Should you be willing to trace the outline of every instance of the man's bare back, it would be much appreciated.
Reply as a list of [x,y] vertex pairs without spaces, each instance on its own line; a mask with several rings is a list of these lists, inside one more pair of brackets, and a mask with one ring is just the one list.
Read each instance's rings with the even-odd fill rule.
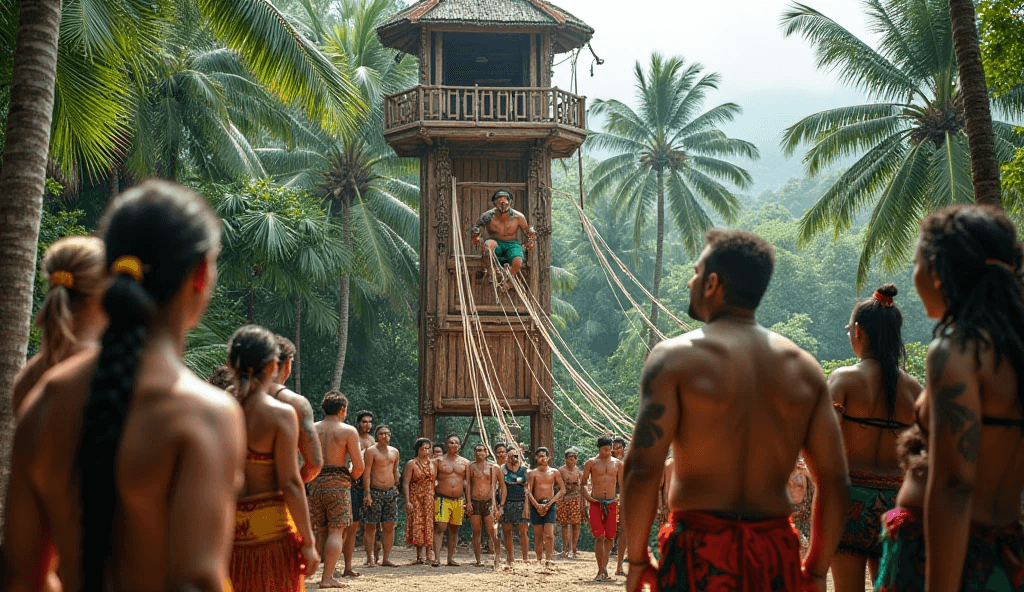
[[354,459],[358,456],[360,460],[357,473],[354,466],[352,472],[353,478],[357,478],[361,475],[363,467],[361,450],[357,432],[354,427],[338,419],[329,416],[313,425],[322,450],[325,466],[342,467],[349,467],[349,459],[352,458],[355,466]]

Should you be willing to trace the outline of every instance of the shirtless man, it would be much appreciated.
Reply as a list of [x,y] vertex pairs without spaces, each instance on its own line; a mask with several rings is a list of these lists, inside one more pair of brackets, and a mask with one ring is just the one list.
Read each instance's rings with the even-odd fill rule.
[[435,462],[444,456],[444,446],[439,443],[435,443],[432,445],[431,456],[431,461]]
[[554,527],[557,510],[557,503],[565,494],[565,484],[559,471],[549,466],[550,453],[546,447],[540,447],[535,451],[536,468],[527,472],[526,496],[530,507],[529,511],[531,524],[533,525],[537,563],[541,563],[543,554],[545,566],[553,566]]
[[[488,461],[486,447],[481,443],[474,447],[475,462],[470,464],[467,479],[471,500],[471,511],[470,518],[473,532],[472,543],[476,561],[475,565],[479,567],[484,565],[481,561],[481,523],[485,529],[490,541],[490,549],[493,555],[494,568],[497,568],[500,555],[495,529],[495,514],[500,515],[501,508],[496,501],[496,491],[505,489],[500,469],[494,464]],[[498,498],[505,499],[503,490]]]
[[435,491],[434,559],[432,566],[439,567],[440,552],[442,536],[447,528],[448,533],[447,548],[447,565],[452,566],[461,565],[453,560],[458,538],[458,530],[462,523],[465,507],[470,505],[470,490],[468,486],[468,461],[459,455],[461,440],[456,434],[450,434],[446,439],[447,453],[436,461],[437,471],[437,483]]
[[[511,208],[512,194],[504,189],[493,193],[491,200],[495,207],[484,212],[472,229],[472,240],[474,247],[479,243],[481,230],[486,227],[489,237],[484,243],[486,252],[493,253],[499,264],[509,268],[509,273],[513,276],[519,273],[523,262],[523,246],[517,241],[517,234],[520,229],[527,235],[525,249],[530,250],[535,246],[536,232],[527,222],[523,214]],[[503,291],[507,291],[508,285],[504,279],[498,287]]]
[[[493,447],[496,467],[500,468],[506,466],[508,446],[503,442],[497,442]],[[503,502],[503,497],[502,500],[498,500]]]
[[[337,588],[343,586],[333,577],[337,562],[353,533],[349,529],[352,519],[352,509],[350,493],[352,479],[360,477],[364,470],[363,458],[359,451],[358,435],[356,429],[344,422],[347,414],[348,401],[345,395],[337,391],[330,391],[324,395],[321,405],[325,418],[313,425],[319,447],[323,452],[326,461],[320,473],[311,483],[309,489],[309,506],[313,526],[316,530],[317,550],[323,558],[324,570],[319,587],[324,588]],[[346,558],[346,575],[350,575],[350,561]]]
[[[351,492],[353,520],[346,537],[346,544],[344,552],[345,562],[345,576],[358,577],[359,573],[352,570],[352,558],[362,522],[362,513],[364,493],[364,485],[362,477],[354,480]],[[374,425],[374,414],[367,410],[359,410],[356,415],[356,422],[355,426],[358,434],[358,442],[359,452],[361,459],[365,450],[375,445],[376,441],[371,433]],[[374,554],[368,552],[364,565],[368,566],[374,563]]]
[[[814,358],[789,340],[756,324],[755,310],[768,285],[774,264],[774,248],[755,234],[739,230],[712,229],[705,236],[705,244],[690,282],[690,316],[708,325],[656,345],[647,358],[640,378],[640,406],[624,469],[624,523],[631,525],[626,535],[633,550],[625,589],[632,590],[655,579],[662,590],[694,589],[696,574],[684,567],[698,562],[706,566],[707,589],[825,589],[826,572],[839,541],[847,512],[850,484],[840,431],[823,372]],[[791,523],[787,483],[801,448],[817,487],[811,546],[803,567],[800,563],[798,536]],[[670,520],[660,534],[662,562],[655,568],[646,551],[657,502],[658,486],[670,445],[677,460],[670,488]]]
[[[364,541],[368,555],[375,549],[377,525],[382,525],[383,530],[382,565],[390,567],[396,566],[389,560],[394,541],[394,530],[397,517],[399,493],[397,485],[401,478],[399,467],[400,454],[397,448],[390,446],[391,430],[387,425],[380,425],[375,429],[376,445],[369,448],[364,452],[365,473],[369,476],[364,478],[364,490],[362,516],[365,524]],[[368,567],[376,567],[372,562]]]
[[563,545],[561,556],[565,558],[570,557],[576,560],[578,540],[581,528],[581,499],[580,486],[582,475],[582,470],[578,465],[578,451],[574,448],[570,448],[565,451],[565,464],[558,469],[565,484],[565,495],[557,508],[556,520],[561,526]]
[[611,579],[607,572],[607,567],[613,541],[616,537],[618,509],[618,497],[617,492],[622,482],[623,463],[612,456],[613,439],[608,436],[602,436],[597,439],[598,455],[588,460],[585,464],[581,481],[582,485],[581,492],[583,497],[589,504],[589,516],[591,529],[595,539],[595,551],[598,567],[598,572],[595,581],[606,581]]
[[[616,535],[614,538],[613,548],[617,547],[617,566],[615,576],[624,576],[623,564],[625,555],[628,547],[628,542],[622,535],[621,523],[622,513],[617,512]],[[626,441],[622,436],[615,436],[613,440],[611,454],[616,460],[623,461],[625,457]],[[621,487],[621,480],[618,486]]]
[[304,483],[310,483],[319,473],[324,465],[324,460],[319,440],[314,429],[314,416],[312,407],[306,398],[284,386],[292,370],[292,363],[296,350],[294,344],[286,338],[276,334],[279,349],[278,368],[278,374],[273,380],[269,391],[274,398],[294,408],[299,418],[299,438],[300,474]]

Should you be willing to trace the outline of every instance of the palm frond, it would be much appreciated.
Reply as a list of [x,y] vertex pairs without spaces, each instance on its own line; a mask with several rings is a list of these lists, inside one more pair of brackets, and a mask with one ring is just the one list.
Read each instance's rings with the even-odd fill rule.
[[943,146],[935,150],[932,156],[930,177],[933,181],[933,186],[929,192],[929,203],[927,209],[932,210],[951,204],[973,201],[974,194],[969,152],[966,143],[966,137],[962,134],[952,134],[947,132]]
[[788,156],[792,155],[799,145],[806,142],[814,142],[825,135],[836,129],[868,121],[896,116],[900,114],[905,105],[897,103],[878,103],[851,106],[827,110],[807,116],[785,130],[783,136],[782,146],[784,154]]

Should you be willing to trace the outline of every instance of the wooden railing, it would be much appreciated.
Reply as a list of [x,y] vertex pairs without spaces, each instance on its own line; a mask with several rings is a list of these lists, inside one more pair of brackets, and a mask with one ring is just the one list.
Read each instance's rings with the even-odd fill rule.
[[444,122],[544,123],[563,125],[585,130],[585,98],[556,88],[488,87],[418,86],[385,97],[384,129],[388,130],[409,124],[429,121]]

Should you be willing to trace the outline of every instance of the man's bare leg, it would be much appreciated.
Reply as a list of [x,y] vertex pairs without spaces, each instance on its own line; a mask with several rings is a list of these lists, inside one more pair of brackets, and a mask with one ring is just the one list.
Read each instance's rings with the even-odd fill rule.
[[481,516],[475,514],[470,516],[470,519],[472,527],[472,546],[474,553],[476,562],[475,563],[476,566],[482,566],[481,557]]
[[852,592],[856,591],[863,592],[865,588],[865,574],[866,559],[853,555],[837,553],[830,564],[831,573],[836,592]]
[[545,548],[545,564],[549,566],[553,564],[554,530],[554,523],[547,523],[543,525],[543,540]]
[[500,549],[494,523],[493,515],[489,514],[483,517],[483,526],[487,532],[490,545],[490,549],[493,559],[494,568],[498,568],[500,553]]
[[344,536],[344,563],[345,567],[343,575],[347,577],[358,577],[360,574],[352,569],[352,562],[355,546],[356,534],[362,522],[353,522],[350,526],[345,529]]
[[570,526],[571,536],[570,534],[571,546],[571,557],[575,560],[578,556],[578,540],[580,536],[581,528],[581,524],[571,524]]
[[449,523],[435,521],[434,525],[433,548],[433,560],[431,564],[435,568],[440,565],[440,558],[442,537]]
[[345,545],[345,540],[346,528],[330,528],[326,530],[326,535],[323,547],[324,551],[323,571],[319,588],[336,588],[345,586],[334,578],[334,574],[338,560],[341,556]]
[[533,525],[534,539],[534,545],[537,563],[540,564],[543,562],[543,554],[545,542],[544,539],[544,525]]
[[571,525],[567,523],[561,523],[561,531],[562,549],[560,553],[561,557],[565,558],[569,556],[570,546],[569,538],[571,529]]
[[523,259],[519,257],[513,258],[513,260],[509,269],[509,273],[513,276],[517,275],[520,271],[523,263]]
[[448,540],[447,563],[448,566],[459,566],[460,564],[454,561],[454,555],[458,541],[458,533],[459,525],[448,524]]
[[609,558],[611,542],[606,537],[595,537],[595,553],[597,562],[598,572],[595,580],[601,580],[606,577],[607,566]]
[[620,533],[618,534],[619,540],[617,558],[617,567],[615,575],[620,576],[626,575],[623,568],[624,557],[627,552],[627,538]]
[[316,538],[315,545],[317,552],[320,557],[324,557],[324,550],[328,533],[327,527],[318,527],[315,534]]
[[382,525],[383,529],[382,554],[380,565],[390,567],[397,566],[390,561],[390,554],[393,548],[395,532],[395,522],[384,522]]
[[364,545],[367,553],[367,561],[365,565],[367,567],[375,567],[377,566],[373,552],[376,545],[376,539],[377,525],[375,524],[363,521],[365,524],[363,538]]
[[514,551],[513,542],[512,524],[502,524],[504,534],[505,544],[505,548],[507,556],[507,565],[511,567],[514,561],[513,554]]
[[527,524],[519,524],[520,546],[522,554],[523,560],[525,563],[529,563],[528,555],[529,553],[529,543],[527,535]]

